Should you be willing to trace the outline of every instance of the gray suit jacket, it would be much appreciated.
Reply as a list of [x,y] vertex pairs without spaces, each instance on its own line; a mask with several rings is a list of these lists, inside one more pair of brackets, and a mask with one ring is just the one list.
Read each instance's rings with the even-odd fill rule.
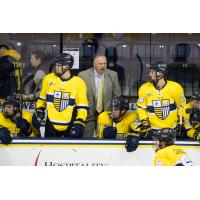
[[[118,79],[117,73],[114,71],[107,69],[105,72],[104,77],[104,81],[103,100],[103,110],[106,111],[110,110],[110,104],[112,97],[121,95],[121,92]],[[95,83],[94,72],[94,68],[91,68],[89,69],[81,72],[77,75],[80,77],[84,80],[87,86],[87,96],[89,103],[89,116],[88,120],[93,120],[95,119],[96,109],[96,102],[97,104],[96,93]]]

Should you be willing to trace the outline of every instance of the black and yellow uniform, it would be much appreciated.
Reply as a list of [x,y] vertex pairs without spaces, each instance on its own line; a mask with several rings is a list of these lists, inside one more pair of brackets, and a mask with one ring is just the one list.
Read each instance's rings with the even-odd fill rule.
[[154,165],[157,166],[190,166],[192,165],[192,161],[191,160],[188,156],[184,150],[179,147],[175,145],[171,145],[164,148],[158,150],[155,155],[154,160]]
[[192,102],[191,102],[187,104],[186,104],[183,110],[183,115],[184,127],[185,127],[187,131],[187,135],[189,138],[193,138],[195,140],[199,140],[200,142],[200,137],[199,133],[200,131],[200,121],[198,121],[191,119],[192,110],[193,110]]
[[[9,130],[11,135],[14,136],[18,137],[20,132],[20,130],[21,129],[17,128],[15,121],[14,123],[10,118],[5,118],[3,114],[4,113],[0,113],[0,128],[5,127]],[[31,133],[29,137],[36,137],[37,135],[37,131],[32,125],[32,113],[28,112],[22,112],[22,118],[26,120],[30,125],[30,129]]]
[[72,76],[67,80],[63,80],[58,76],[52,73],[44,77],[42,85],[42,89],[38,100],[36,104],[36,109],[40,108],[47,109],[47,116],[49,121],[53,126],[56,131],[66,131],[70,123],[72,123],[72,119],[75,108],[77,109],[76,119],[82,120],[83,122],[86,120],[87,116],[88,103],[86,93],[87,88],[85,82],[80,78],[76,76]]
[[118,122],[114,122],[112,121],[111,112],[107,111],[101,113],[98,118],[97,123],[98,130],[97,131],[97,137],[102,138],[103,138],[103,134],[104,128],[108,127],[106,126],[116,127],[117,129],[117,137],[126,138],[131,131],[136,127],[138,122],[138,118],[136,113],[128,112],[125,113],[122,118]]
[[186,100],[184,95],[183,88],[178,83],[171,81],[166,80],[166,82],[165,86],[161,89],[160,90],[155,88],[154,84],[148,82],[142,85],[139,90],[139,98],[137,102],[137,112],[140,120],[149,119],[150,124],[152,129],[158,129],[162,128],[169,127],[173,128],[176,127],[178,120],[178,115],[182,115],[182,108],[186,104]]

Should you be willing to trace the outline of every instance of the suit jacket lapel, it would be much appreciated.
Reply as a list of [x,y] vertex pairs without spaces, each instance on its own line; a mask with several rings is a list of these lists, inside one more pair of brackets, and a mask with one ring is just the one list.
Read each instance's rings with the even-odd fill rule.
[[95,99],[96,101],[96,90],[94,76],[94,71],[93,70],[95,69],[91,68],[89,72],[89,76],[91,83],[91,85],[93,93]]

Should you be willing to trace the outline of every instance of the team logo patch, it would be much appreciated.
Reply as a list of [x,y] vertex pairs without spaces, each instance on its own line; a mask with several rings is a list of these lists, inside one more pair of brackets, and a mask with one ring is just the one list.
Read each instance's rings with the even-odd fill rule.
[[138,102],[143,103],[144,102],[144,98],[140,97],[138,100]]
[[159,119],[164,120],[169,115],[170,109],[170,103],[168,99],[164,99],[160,101],[160,100],[153,101],[154,112]]
[[57,91],[55,91],[54,94],[54,101],[53,99],[54,105],[55,107],[58,112],[61,112],[62,111],[68,106],[69,102],[70,94],[65,92]]

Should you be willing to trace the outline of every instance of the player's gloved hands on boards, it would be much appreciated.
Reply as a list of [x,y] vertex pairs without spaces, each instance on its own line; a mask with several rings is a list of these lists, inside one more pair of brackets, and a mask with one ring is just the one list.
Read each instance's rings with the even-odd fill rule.
[[131,152],[136,150],[138,148],[140,139],[142,135],[141,133],[137,132],[133,133],[132,135],[128,135],[126,141],[125,147],[127,152]]
[[174,130],[177,138],[183,139],[187,138],[187,131],[183,125],[178,124],[175,128]]
[[16,123],[17,129],[18,127],[21,131],[20,130],[20,134],[23,138],[25,136],[29,136],[31,132],[30,132],[29,128],[30,130],[30,125],[27,121],[27,120],[20,117],[17,117],[16,119]]
[[108,126],[104,128],[103,133],[103,138],[108,138],[113,139],[111,138],[116,138],[117,132],[117,128],[115,127]]
[[42,109],[37,109],[34,113],[32,119],[32,125],[37,129],[41,128],[40,127],[40,125],[45,116],[45,111]]
[[12,138],[10,132],[6,127],[2,127],[1,129],[0,127],[0,139],[3,144],[10,144],[12,140]]
[[84,132],[84,128],[85,124],[82,119],[76,119],[74,122],[72,127],[69,133],[70,137],[75,138],[81,138],[83,136]]
[[198,131],[196,131],[193,136],[193,139],[196,141],[200,142],[200,132]]

